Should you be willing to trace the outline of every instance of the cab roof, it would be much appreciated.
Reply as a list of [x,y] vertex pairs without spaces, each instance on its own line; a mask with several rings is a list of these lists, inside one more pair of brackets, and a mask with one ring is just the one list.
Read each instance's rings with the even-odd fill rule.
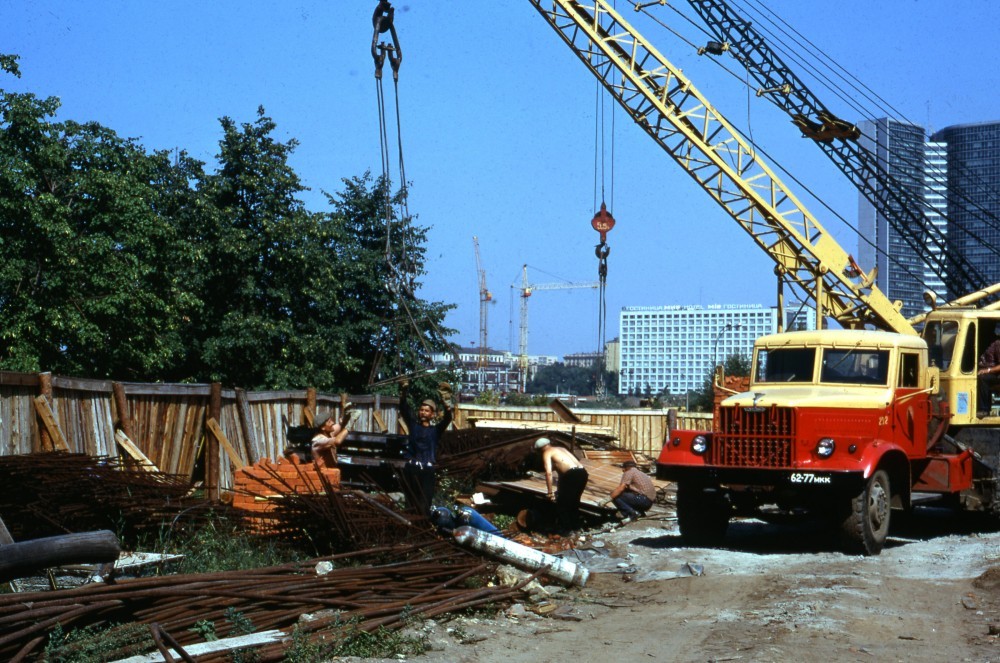
[[797,331],[766,335],[758,338],[756,345],[771,348],[787,346],[857,347],[859,346],[881,348],[927,349],[927,343],[919,337],[891,332],[867,330],[825,329],[823,330]]

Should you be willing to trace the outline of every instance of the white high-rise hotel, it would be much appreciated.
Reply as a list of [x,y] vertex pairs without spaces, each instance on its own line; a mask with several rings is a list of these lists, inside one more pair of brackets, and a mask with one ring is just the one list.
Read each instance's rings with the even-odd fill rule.
[[[620,347],[619,394],[628,394],[656,393],[684,394],[691,390],[701,389],[707,376],[716,364],[735,354],[750,356],[755,338],[778,330],[778,308],[755,305],[713,305],[698,306],[624,307],[620,314]],[[800,310],[786,310],[786,329],[815,329],[815,313],[810,309],[804,308]]]

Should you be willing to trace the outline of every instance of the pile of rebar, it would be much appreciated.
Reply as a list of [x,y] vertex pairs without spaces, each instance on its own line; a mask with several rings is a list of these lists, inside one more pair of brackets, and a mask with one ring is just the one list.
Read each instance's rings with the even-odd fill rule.
[[66,533],[110,529],[126,539],[132,539],[142,532],[155,531],[165,522],[169,522],[185,511],[193,515],[192,507],[208,504],[204,500],[189,496],[193,485],[185,477],[123,466],[119,459],[61,452],[25,455],[0,456],[0,513],[15,540],[27,540]]
[[451,476],[481,480],[496,480],[516,477],[523,473],[525,464],[534,450],[533,443],[538,436],[537,431],[474,429],[449,430],[442,437],[439,452],[440,467]]
[[400,513],[384,494],[370,494],[357,490],[344,490],[332,485],[322,473],[313,481],[303,472],[307,487],[297,489],[276,471],[265,467],[268,476],[256,483],[257,488],[245,492],[257,499],[269,501],[272,507],[264,514],[238,510],[248,522],[249,530],[256,530],[263,536],[280,539],[300,550],[312,550],[313,554],[320,555],[360,550],[394,544],[433,539],[427,518],[411,513]]
[[[503,603],[520,593],[520,587],[487,587],[485,579],[492,575],[492,567],[448,542],[440,540],[415,545],[388,547],[261,569],[205,574],[141,578],[106,584],[97,583],[70,590],[0,595],[0,661],[27,661],[43,650],[49,634],[58,626],[62,631],[119,623],[136,622],[152,626],[152,632],[184,646],[203,641],[196,624],[210,622],[218,629],[235,613],[256,631],[279,629],[290,635],[296,627],[300,636],[331,643],[350,629],[372,632],[382,627],[394,629],[404,626],[411,617],[429,618],[490,603]],[[257,653],[260,662],[280,661],[290,643],[287,639],[261,646]],[[200,662],[228,661],[229,652],[198,656]],[[324,576],[317,573],[317,562],[329,561],[336,567]]]

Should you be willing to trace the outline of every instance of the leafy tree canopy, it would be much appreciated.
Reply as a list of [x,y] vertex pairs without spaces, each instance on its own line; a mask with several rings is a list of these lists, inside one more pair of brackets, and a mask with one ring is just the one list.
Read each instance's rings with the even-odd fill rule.
[[[55,120],[59,100],[0,90],[0,368],[130,380],[213,381],[248,388],[315,388],[365,391],[374,365],[384,373],[400,374],[425,366],[431,352],[446,349],[444,319],[451,305],[418,298],[427,232],[392,204],[386,183],[366,175],[342,180],[343,191],[327,195],[329,210],[308,211],[300,198],[306,189],[288,161],[298,143],[275,139],[276,124],[260,107],[252,123],[222,117],[217,169],[212,172],[183,152],[148,152],[139,143],[98,124]],[[16,56],[0,55],[0,71],[19,76]]]

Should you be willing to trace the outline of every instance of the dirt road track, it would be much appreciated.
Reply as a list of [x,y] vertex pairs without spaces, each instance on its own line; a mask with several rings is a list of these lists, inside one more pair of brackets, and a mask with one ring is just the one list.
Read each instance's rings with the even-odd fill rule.
[[[654,661],[876,661],[936,662],[949,661],[1000,661],[1000,646],[989,625],[1000,624],[1000,534],[977,521],[960,519],[947,512],[925,512],[906,527],[895,527],[885,551],[878,557],[855,557],[836,552],[825,532],[806,527],[768,524],[756,521],[732,523],[725,549],[695,549],[683,547],[672,519],[649,519],[588,539],[633,568],[592,574],[586,588],[563,591],[552,598],[565,618],[540,617],[515,607],[516,618],[464,618],[426,627],[435,650],[415,660],[431,663],[454,661],[508,663]],[[701,576],[673,577],[685,566],[704,572]]]

